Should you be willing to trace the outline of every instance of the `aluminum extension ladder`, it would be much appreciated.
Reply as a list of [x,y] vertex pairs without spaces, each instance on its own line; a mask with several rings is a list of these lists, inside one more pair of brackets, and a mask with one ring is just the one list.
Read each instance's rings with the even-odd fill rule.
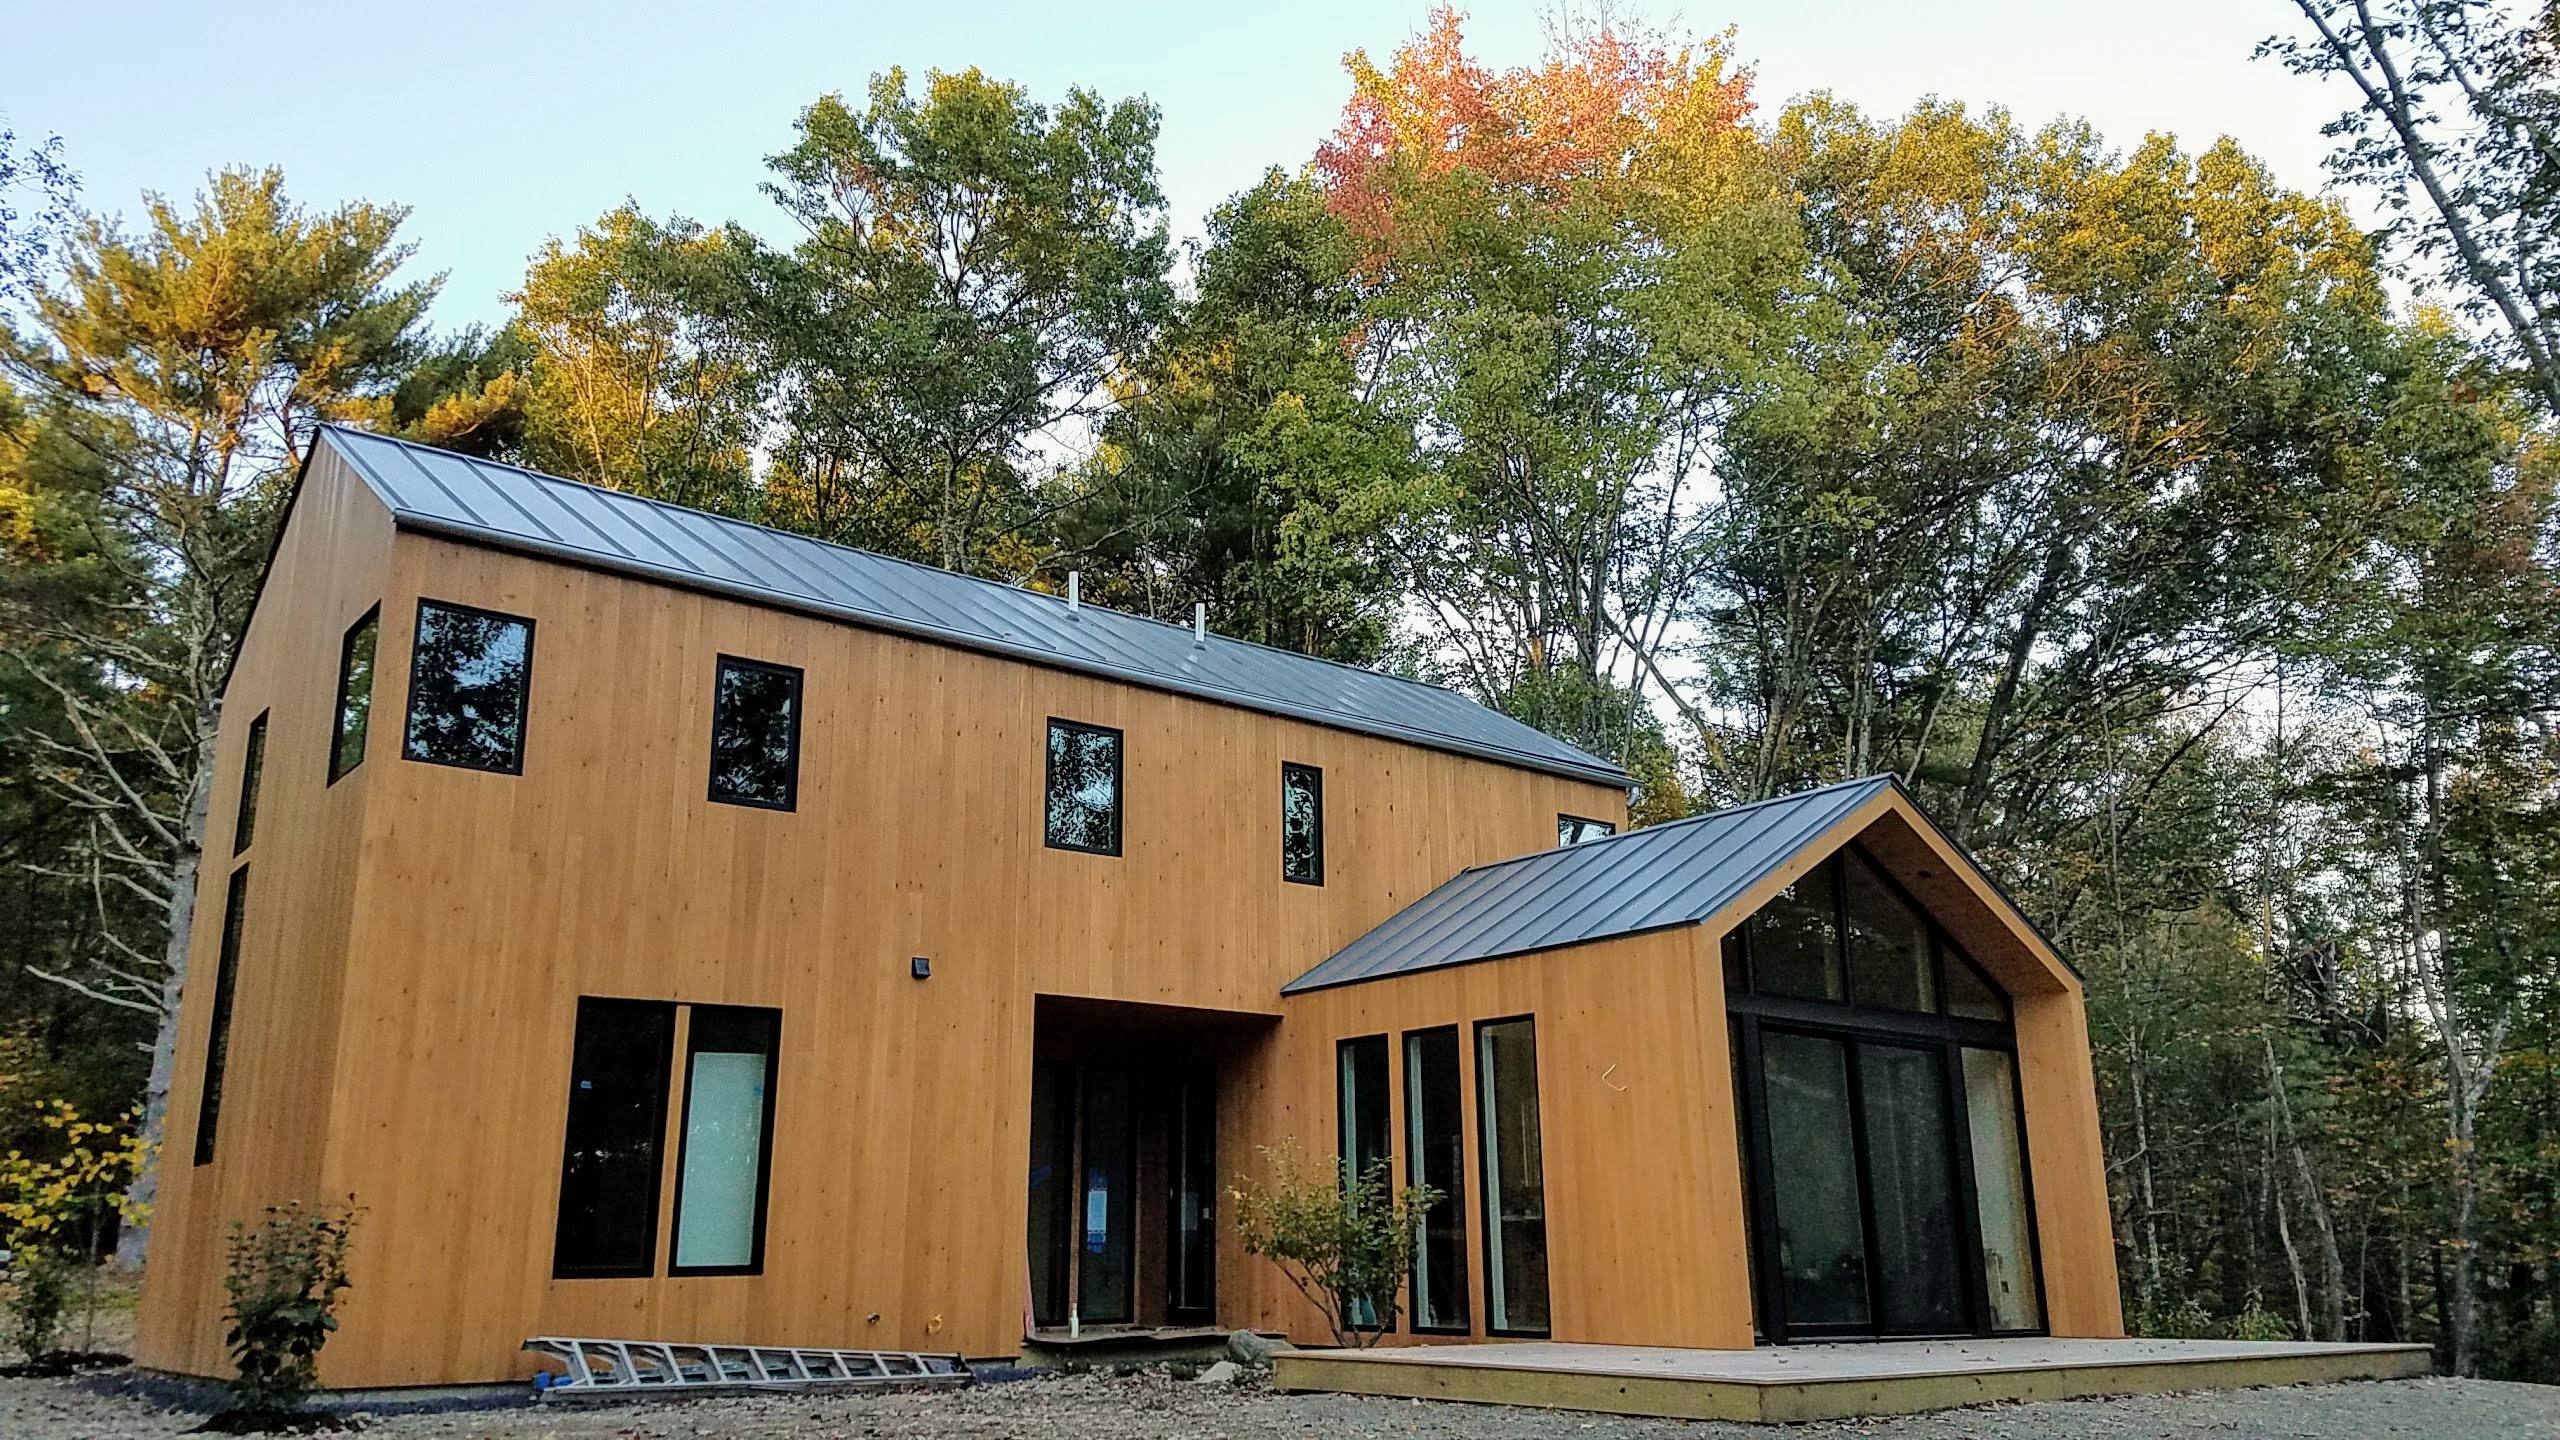
[[718,1389],[793,1388],[816,1385],[895,1388],[926,1388],[970,1383],[971,1375],[957,1354],[662,1342],[537,1336],[521,1348],[562,1361],[568,1373],[540,1372],[533,1381],[542,1396],[626,1395],[644,1392],[703,1392]]

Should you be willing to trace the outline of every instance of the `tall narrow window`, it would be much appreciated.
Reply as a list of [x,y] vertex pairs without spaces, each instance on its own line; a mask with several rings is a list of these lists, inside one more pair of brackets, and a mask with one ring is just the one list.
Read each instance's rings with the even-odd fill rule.
[[[1349,1186],[1375,1178],[1392,1189],[1392,1176],[1384,1172],[1391,1155],[1388,1037],[1377,1035],[1340,1041],[1337,1048],[1339,1151],[1343,1185]],[[1373,1330],[1381,1324],[1381,1300],[1392,1305],[1394,1280],[1389,1279],[1384,1293],[1351,1298],[1344,1318],[1349,1326]]]
[[378,633],[378,606],[371,609],[345,634],[342,643],[341,666],[330,759],[329,779],[332,783],[354,769],[364,758],[373,685],[373,672]]
[[235,856],[247,850],[253,839],[270,713],[262,711],[251,723],[244,749],[232,850]]
[[1616,827],[1611,822],[1566,814],[1558,814],[1558,846],[1570,846],[1615,835]]
[[1410,1288],[1414,1330],[1464,1334],[1470,1325],[1465,1243],[1460,1035],[1453,1026],[1404,1035],[1407,1183],[1432,1188],[1443,1197],[1421,1217]]
[[1322,771],[1315,767],[1285,762],[1282,768],[1282,828],[1284,880],[1301,884],[1323,885],[1324,857]]
[[1541,1337],[1550,1331],[1546,1225],[1543,1196],[1543,1161],[1533,1020],[1523,1017],[1479,1023],[1476,1033],[1481,1157],[1487,1260],[1486,1289],[1490,1333]]
[[243,865],[232,872],[227,888],[194,1147],[193,1163],[207,1165],[214,1157],[227,1063],[228,1044],[245,916],[248,867]]
[[1049,847],[1116,856],[1122,852],[1122,731],[1053,718],[1048,722],[1045,800],[1045,842]]
[[2041,1297],[2030,1211],[2014,1062],[2006,1051],[1967,1047],[1962,1052],[1962,1066],[1991,1330],[2000,1331],[2034,1330],[2042,1324]]
[[796,806],[796,783],[803,675],[795,668],[723,656],[717,662],[710,768],[711,800],[788,811]]
[[774,1102],[774,1072],[781,1016],[775,1010],[698,1006],[691,1011],[671,1273],[754,1273],[761,1270]]
[[532,620],[423,599],[418,608],[404,754],[413,760],[507,774],[521,773],[533,637]]
[[553,1272],[556,1277],[644,1276],[652,1273],[675,1008],[672,1004],[582,997],[578,1004],[568,1100]]

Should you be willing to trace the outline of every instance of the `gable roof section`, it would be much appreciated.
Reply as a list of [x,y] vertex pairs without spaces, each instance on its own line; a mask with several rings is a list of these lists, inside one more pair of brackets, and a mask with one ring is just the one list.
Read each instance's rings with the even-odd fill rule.
[[1196,645],[1189,629],[1087,604],[1073,611],[1059,598],[602,488],[342,427],[325,426],[315,444],[328,443],[385,503],[403,528],[809,614],[1600,784],[1629,784],[1622,768],[1441,687],[1215,635]]
[[1465,870],[1283,988],[1291,994],[1706,921],[1741,897],[1754,883],[1884,795],[1900,792],[1892,776],[1873,776]]

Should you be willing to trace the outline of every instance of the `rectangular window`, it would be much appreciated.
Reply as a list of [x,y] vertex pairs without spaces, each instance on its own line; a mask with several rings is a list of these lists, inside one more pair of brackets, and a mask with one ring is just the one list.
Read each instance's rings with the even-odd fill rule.
[[1116,856],[1122,852],[1122,731],[1053,718],[1048,722],[1045,798],[1045,842],[1049,847]]
[[1478,1089],[1489,1333],[1518,1336],[1545,1336],[1550,1330],[1546,1228],[1543,1201],[1543,1165],[1534,1027],[1530,1017],[1482,1022],[1476,1028]]
[[774,1072],[780,1023],[778,1010],[699,1006],[691,1009],[671,1273],[755,1273],[761,1270],[774,1104]]
[[235,857],[249,848],[253,839],[269,719],[269,713],[263,711],[252,721],[245,744],[235,822],[233,853]]
[[1559,813],[1558,820],[1558,846],[1571,846],[1614,835],[1617,829],[1611,822]]
[[227,1063],[228,1043],[244,924],[248,869],[245,865],[233,870],[227,888],[194,1147],[193,1164],[208,1165],[214,1157]]
[[[1374,1177],[1392,1190],[1390,1123],[1391,1112],[1388,1073],[1389,1054],[1387,1036],[1377,1035],[1344,1040],[1337,1045],[1339,1162],[1345,1188]],[[1384,1279],[1384,1292],[1351,1299],[1345,1319],[1350,1327],[1373,1330],[1381,1326],[1382,1305],[1392,1307],[1394,1279]]]
[[795,808],[803,672],[799,669],[724,656],[717,661],[709,795],[715,801],[787,811]]
[[330,757],[329,781],[333,783],[355,768],[364,758],[378,629],[378,605],[347,631],[342,642],[341,668]]
[[1322,771],[1315,767],[1285,762],[1282,767],[1282,830],[1284,879],[1298,884],[1323,885],[1324,869]]
[[407,759],[506,774],[521,774],[534,621],[460,605],[421,600],[418,609],[404,750]]
[[1470,1326],[1464,1214],[1462,1091],[1459,1031],[1453,1026],[1404,1035],[1407,1183],[1432,1188],[1443,1198],[1422,1216],[1410,1287],[1413,1325],[1415,1331],[1464,1334]]
[[555,1277],[645,1276],[652,1273],[661,1172],[660,1164],[676,1006],[658,1002],[581,998],[577,1008],[553,1270]]
[[1996,1331],[2034,1330],[2043,1323],[2014,1061],[2007,1052],[1967,1047],[1961,1054],[1991,1327]]

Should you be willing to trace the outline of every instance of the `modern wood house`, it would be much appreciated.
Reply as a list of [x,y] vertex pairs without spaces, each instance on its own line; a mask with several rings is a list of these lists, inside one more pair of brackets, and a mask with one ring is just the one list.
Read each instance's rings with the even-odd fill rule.
[[1627,778],[1615,767],[1446,691],[347,430],[324,430],[309,455],[228,688],[139,1350],[146,1365],[218,1375],[227,1228],[289,1198],[361,1205],[350,1291],[323,1378],[340,1388],[498,1381],[533,1373],[521,1342],[542,1334],[1012,1354],[1052,1327],[1256,1326],[1322,1339],[1323,1319],[1222,1223],[1227,1187],[1277,1146],[1390,1163],[1450,1195],[1428,1218],[1397,1341],[1524,1336],[1713,1348],[1853,1335],[2121,1334],[2081,988],[2072,971],[1890,779],[1865,780],[1623,835]]

